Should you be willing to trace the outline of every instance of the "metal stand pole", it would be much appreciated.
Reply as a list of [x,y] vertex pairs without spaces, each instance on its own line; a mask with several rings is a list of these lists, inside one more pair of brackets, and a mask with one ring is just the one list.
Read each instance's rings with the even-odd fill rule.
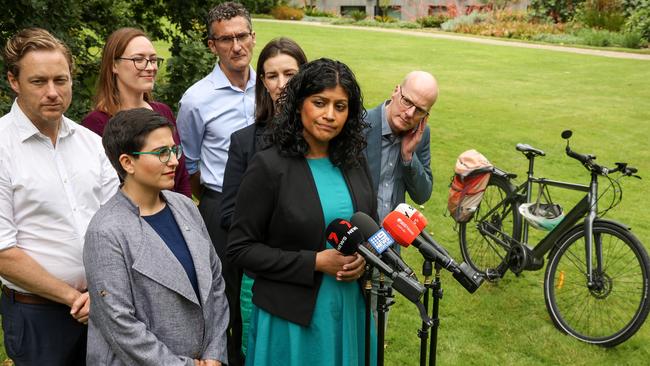
[[436,263],[435,266],[435,278],[433,282],[431,287],[433,300],[432,319],[433,323],[431,330],[431,338],[429,354],[429,366],[435,366],[436,362],[437,342],[438,329],[440,321],[439,318],[439,303],[443,296],[443,292],[441,286],[440,278],[440,274],[441,266]]
[[[424,277],[424,284],[426,289],[423,295],[425,312],[428,314],[429,310],[429,301],[428,296],[431,283],[432,268],[433,268],[431,261],[424,260],[422,272]],[[418,330],[418,336],[421,340],[420,345],[420,366],[426,366],[427,352],[427,345],[428,331],[429,325],[423,321],[421,329]]]
[[366,264],[365,273],[369,274],[367,280],[366,278],[364,289],[366,297],[365,310],[365,366],[370,366],[370,351],[371,329],[371,306],[372,272],[373,268]]
[[384,362],[384,354],[385,320],[385,313],[387,309],[386,304],[386,297],[384,281],[384,277],[383,273],[380,273],[379,280],[379,286],[377,298],[377,311],[378,315],[377,330],[377,366],[383,366]]

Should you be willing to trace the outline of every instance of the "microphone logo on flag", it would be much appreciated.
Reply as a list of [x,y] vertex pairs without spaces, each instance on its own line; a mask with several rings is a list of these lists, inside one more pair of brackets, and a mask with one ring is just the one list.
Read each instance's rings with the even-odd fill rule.
[[395,241],[388,233],[382,228],[374,234],[368,238],[368,243],[370,243],[377,253],[382,253],[388,249]]

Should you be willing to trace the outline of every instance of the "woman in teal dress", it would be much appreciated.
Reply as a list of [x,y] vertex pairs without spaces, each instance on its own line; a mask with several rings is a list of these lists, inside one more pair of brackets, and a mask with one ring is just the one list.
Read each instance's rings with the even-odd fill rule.
[[[304,65],[288,83],[280,98],[280,108],[271,125],[271,147],[257,153],[251,162],[240,186],[229,236],[228,255],[232,261],[257,275],[253,289],[253,312],[250,326],[246,364],[258,366],[269,365],[349,366],[364,365],[365,302],[361,288],[366,261],[359,255],[344,256],[326,243],[325,228],[334,218],[349,218],[357,210],[376,217],[376,201],[368,169],[362,153],[365,143],[362,133],[365,115],[360,89],[351,70],[342,63],[327,59],[320,59]],[[371,359],[374,365],[376,350],[372,348]]]

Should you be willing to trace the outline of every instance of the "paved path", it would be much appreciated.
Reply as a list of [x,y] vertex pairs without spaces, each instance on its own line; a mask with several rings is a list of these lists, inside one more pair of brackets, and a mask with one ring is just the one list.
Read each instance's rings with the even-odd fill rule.
[[474,37],[452,33],[445,33],[422,30],[393,29],[376,27],[362,27],[356,26],[334,25],[326,23],[299,21],[285,21],[270,19],[254,19],[255,22],[276,22],[289,23],[299,25],[319,27],[332,27],[355,30],[360,30],[390,33],[406,34],[416,36],[443,39],[455,40],[467,42],[524,48],[541,49],[562,52],[581,54],[598,56],[615,58],[645,60],[650,61],[650,55],[646,54],[640,54],[594,49],[587,49],[574,47],[538,44],[513,41],[509,41],[487,38]]

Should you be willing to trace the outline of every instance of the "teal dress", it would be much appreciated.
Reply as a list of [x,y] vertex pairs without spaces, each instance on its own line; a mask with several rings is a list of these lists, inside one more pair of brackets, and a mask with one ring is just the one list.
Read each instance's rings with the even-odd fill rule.
[[[358,281],[342,282],[325,273],[317,297],[311,324],[305,327],[275,316],[253,305],[249,328],[246,365],[255,366],[275,365],[281,366],[363,366],[365,358],[365,304]],[[307,160],[317,188],[325,220],[324,226],[336,218],[349,219],[354,212],[351,197],[341,171],[330,162],[329,158]],[[374,323],[371,319],[371,365],[376,365],[376,339]],[[327,248],[333,247],[326,243]]]

